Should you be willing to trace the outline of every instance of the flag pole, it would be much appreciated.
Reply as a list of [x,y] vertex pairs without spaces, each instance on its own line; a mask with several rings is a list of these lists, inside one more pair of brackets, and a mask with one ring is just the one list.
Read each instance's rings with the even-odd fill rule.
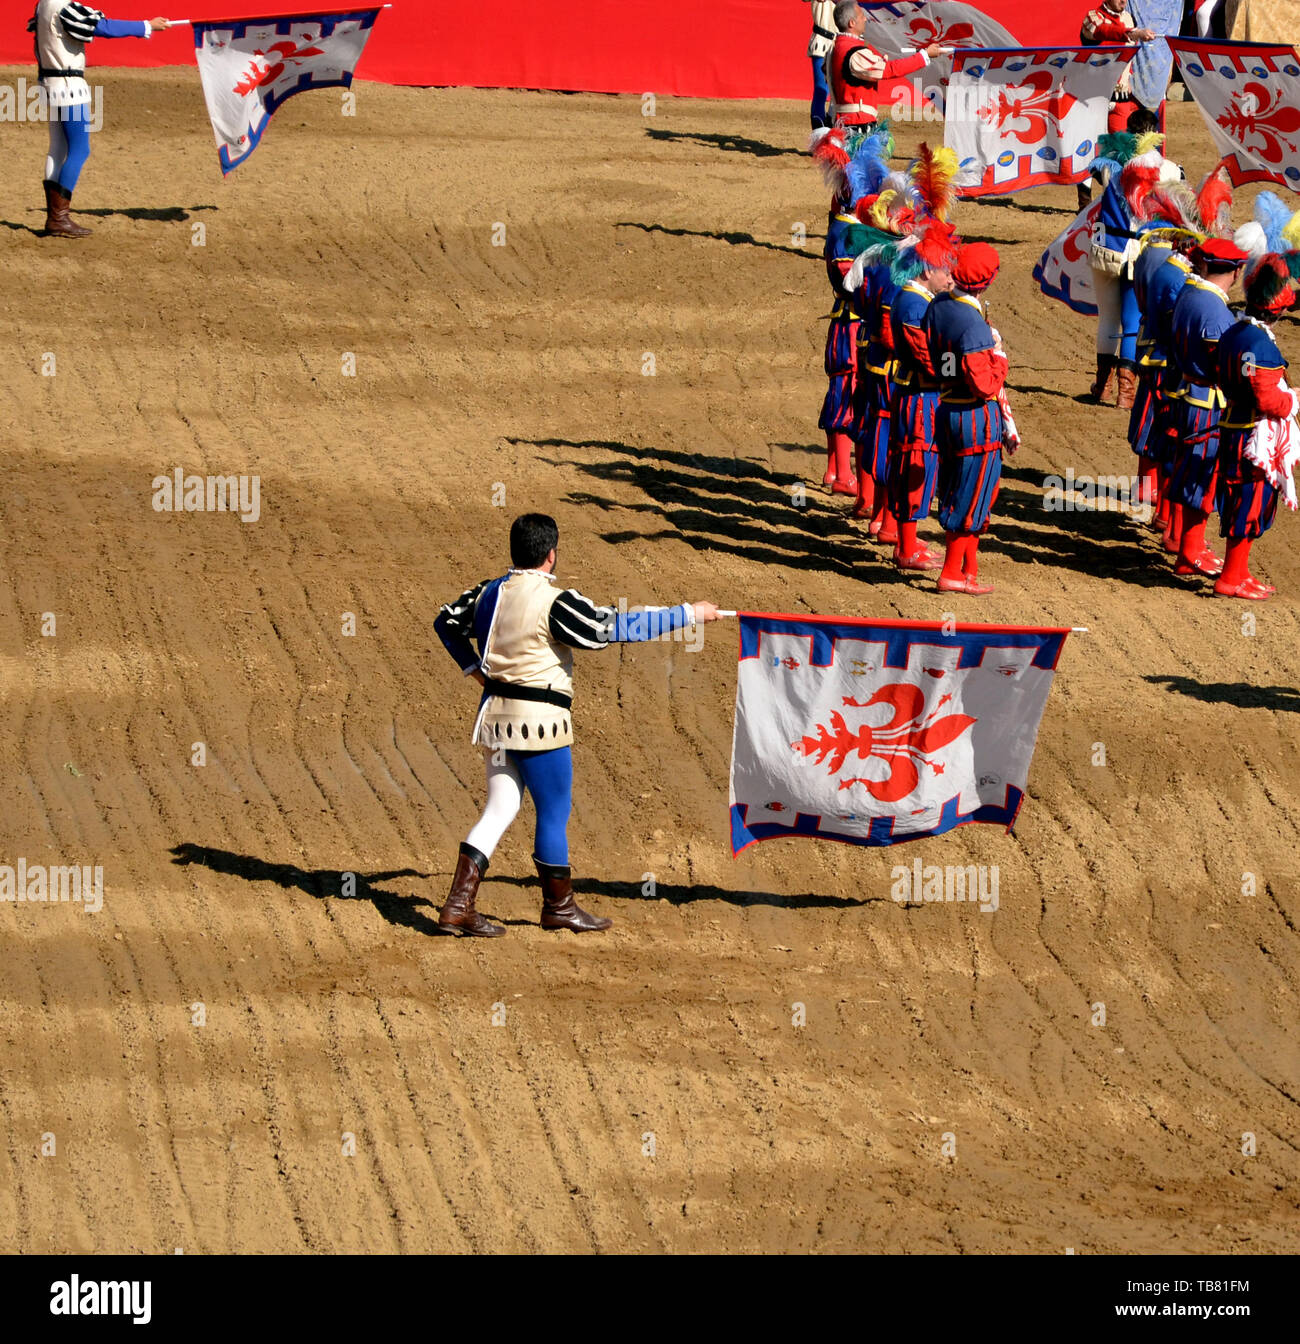
[[[197,22],[188,18],[175,18],[166,20],[171,26],[180,26],[188,24],[192,24]],[[384,9],[388,9],[393,7],[392,3],[386,3],[378,7]]]

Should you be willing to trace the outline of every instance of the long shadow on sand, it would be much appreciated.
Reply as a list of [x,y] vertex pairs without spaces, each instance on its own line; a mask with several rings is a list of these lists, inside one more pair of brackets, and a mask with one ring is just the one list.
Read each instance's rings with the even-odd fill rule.
[[746,246],[794,255],[821,263],[823,260],[819,252],[810,251],[792,246],[777,244],[755,239],[751,234],[737,231],[724,232],[683,228],[673,228],[661,225],[630,221],[620,221],[614,227],[638,229],[648,233],[660,233],[676,237],[692,237],[707,238],[722,241],[732,246]]
[[642,514],[668,525],[668,529],[646,534],[621,530],[602,533],[602,539],[615,544],[634,536],[642,541],[678,539],[704,552],[725,552],[762,563],[775,561],[793,568],[838,574],[847,578],[900,581],[904,578],[889,566],[878,564],[879,573],[866,573],[872,554],[846,520],[846,511],[829,508],[821,492],[808,490],[806,508],[795,507],[792,487],[807,484],[796,477],[779,475],[763,464],[739,459],[640,447],[613,441],[542,440],[510,440],[538,447],[600,449],[619,456],[620,460],[594,463],[568,459],[552,462],[599,481],[631,485],[647,495],[648,503],[626,503],[601,494],[573,491],[567,500],[612,514]]
[[104,207],[74,207],[72,213],[100,217],[119,217],[139,221],[166,222],[182,222],[190,218],[192,212],[217,211],[216,205],[196,205],[189,207],[128,207],[119,209]]
[[1242,708],[1259,708],[1300,713],[1300,689],[1283,686],[1259,686],[1246,683],[1206,683],[1190,677],[1174,675],[1150,675],[1143,678],[1148,683],[1164,687],[1171,693],[1176,693],[1210,704],[1227,704]]
[[807,157],[806,151],[796,148],[776,146],[742,136],[722,133],[683,132],[654,128],[646,128],[646,133],[651,139],[670,142],[692,142],[702,146],[732,152],[738,152],[761,158],[789,155]]
[[433,875],[409,869],[372,873],[355,873],[355,891],[349,896],[343,895],[344,872],[332,870],[306,870],[291,864],[270,862],[253,857],[191,843],[180,843],[172,849],[173,863],[181,866],[198,865],[220,874],[236,877],[248,882],[269,882],[285,889],[296,889],[317,899],[331,898],[369,901],[388,923],[436,936],[445,932],[422,909],[437,910],[433,902],[417,896],[398,896],[375,885],[400,878],[427,878]]
[[[575,894],[623,900],[665,900],[676,906],[701,901],[717,901],[741,907],[768,906],[784,909],[839,909],[856,908],[877,903],[892,903],[888,897],[867,897],[859,899],[813,894],[784,896],[772,893],[729,890],[710,885],[686,885],[657,883],[653,897],[643,896],[641,882],[620,882],[591,878],[575,878],[572,883]],[[505,876],[490,880],[521,887],[537,887],[536,878]]]
[[[606,542],[680,540],[703,552],[732,554],[762,564],[775,563],[875,583],[915,584],[926,580],[896,571],[886,550],[871,546],[847,520],[847,508],[831,505],[818,489],[807,489],[807,508],[795,508],[791,492],[798,481],[752,461],[632,445],[609,440],[513,439],[536,447],[601,449],[619,460],[594,462],[566,458],[551,462],[596,480],[633,486],[646,495],[646,503],[629,503],[595,492],[573,491],[567,500],[612,514],[643,514],[662,521],[668,527],[649,533],[621,529],[600,534]],[[1146,587],[1188,588],[1189,581],[1175,577],[1134,521],[1122,513],[1085,509],[1048,513],[1043,506],[1043,473],[1007,462],[990,532],[981,540],[981,552]]]

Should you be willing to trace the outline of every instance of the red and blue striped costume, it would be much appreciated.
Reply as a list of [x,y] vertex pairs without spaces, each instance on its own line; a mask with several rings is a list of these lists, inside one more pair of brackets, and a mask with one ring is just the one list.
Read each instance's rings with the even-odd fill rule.
[[1001,476],[1004,420],[996,397],[1006,383],[1007,361],[994,353],[995,341],[978,298],[959,292],[934,298],[927,311],[925,326],[933,364],[939,379],[941,399],[937,438],[940,454],[939,489],[939,519],[946,532],[959,535],[980,535],[986,528]]
[[1166,246],[1151,244],[1142,251],[1134,266],[1134,289],[1142,315],[1138,344],[1139,382],[1129,426],[1129,439],[1134,453],[1162,464],[1169,437],[1167,386],[1170,376],[1169,349],[1171,340],[1170,323],[1175,302],[1192,270],[1186,260]]
[[1265,418],[1287,419],[1293,412],[1293,395],[1282,386],[1287,363],[1268,328],[1248,316],[1229,329],[1221,338],[1218,349],[1218,375],[1227,403],[1220,426],[1219,473],[1216,506],[1220,516],[1220,535],[1233,540],[1258,538],[1273,525],[1279,491],[1269,482],[1264,472],[1244,456],[1243,450],[1257,424]]
[[858,467],[883,489],[888,478],[888,459],[894,362],[894,345],[890,307],[898,291],[888,265],[867,268],[855,298],[861,319],[858,340],[855,437],[858,447]]
[[937,421],[941,400],[925,322],[934,295],[914,280],[900,289],[891,306],[891,325],[894,336],[896,361],[889,455],[888,485],[890,511],[899,522],[921,523],[930,513],[938,475]]
[[818,425],[823,431],[851,432],[853,425],[859,320],[842,285],[853,261],[848,242],[848,230],[859,223],[854,216],[841,212],[837,200],[832,208],[824,250],[827,271],[834,297],[825,353],[825,369],[829,384]]
[[1168,497],[1172,502],[1195,511],[1208,511],[1214,503],[1219,447],[1219,425],[1225,398],[1219,387],[1218,344],[1234,322],[1224,291],[1193,273],[1178,293],[1171,322],[1171,353],[1179,371],[1179,383],[1170,395],[1177,400],[1171,418],[1175,440],[1169,463]]

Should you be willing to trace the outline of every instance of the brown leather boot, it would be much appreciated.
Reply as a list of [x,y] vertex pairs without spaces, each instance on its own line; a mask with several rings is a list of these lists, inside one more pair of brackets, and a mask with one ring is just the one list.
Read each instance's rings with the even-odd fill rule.
[[1121,364],[1118,370],[1118,392],[1117,407],[1122,410],[1132,410],[1135,401],[1137,388],[1137,378],[1135,370],[1125,365]]
[[466,936],[495,937],[504,935],[507,929],[492,922],[475,910],[475,900],[480,883],[489,861],[479,850],[463,842],[460,846],[458,862],[447,901],[440,911],[439,926],[445,929],[456,929]]
[[1090,390],[1091,395],[1099,404],[1105,404],[1114,384],[1114,379],[1118,363],[1117,357],[1098,353],[1097,360],[1097,374],[1096,379]]
[[93,231],[73,222],[70,215],[71,196],[54,182],[46,181],[44,185],[47,214],[44,232],[48,236],[71,238],[79,238],[90,236]]
[[573,897],[570,867],[548,865],[534,859],[543,890],[542,928],[550,930],[568,929],[577,933],[609,929],[613,920],[594,916],[579,907]]

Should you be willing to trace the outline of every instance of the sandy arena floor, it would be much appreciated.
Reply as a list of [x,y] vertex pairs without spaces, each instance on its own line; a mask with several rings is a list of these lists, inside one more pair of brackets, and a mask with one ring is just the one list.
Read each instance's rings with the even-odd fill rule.
[[[96,235],[82,245],[38,238],[43,126],[9,125],[0,169],[6,477],[1,522],[4,862],[103,864],[104,909],[0,905],[0,1221],[7,1249],[168,1250],[1297,1250],[1300,1087],[1297,520],[1288,514],[1258,548],[1258,570],[1282,590],[1244,634],[1242,608],[1172,576],[1150,532],[1117,513],[1045,513],[1044,475],[1131,472],[1123,414],[1081,404],[1092,362],[1090,325],[1037,294],[1029,267],[1071,214],[1072,188],[962,210],[962,230],[1004,250],[992,315],[1007,339],[1024,448],[1012,464],[982,569],[998,592],[962,618],[1089,626],[1064,656],[1016,836],[980,827],[894,853],[775,843],[731,860],[725,830],[736,632],[714,626],[704,649],[630,647],[584,660],[573,861],[583,902],[618,921],[603,939],[541,932],[526,817],[501,847],[480,904],[511,927],[495,945],[432,936],[459,841],[478,811],[482,768],[467,738],[473,701],[431,631],[438,605],[502,565],[509,518],[538,507],[560,519],[564,576],[601,600],[709,599],[748,609],[934,619],[951,607],[924,580],[897,576],[817,485],[799,511],[791,486],[820,480],[825,192],[807,158],[801,105],[661,101],[652,119],[633,98],[362,87],[353,120],[330,93],[296,99],[278,115],[260,151],[223,184],[194,72],[106,75],[106,121],[74,204]],[[892,902],[889,868],[924,860],[1001,866],[1001,912]],[[261,518],[154,512],[150,481],[175,470],[259,475]],[[1210,166],[1196,109],[1174,107],[1171,152],[1199,175]]]

